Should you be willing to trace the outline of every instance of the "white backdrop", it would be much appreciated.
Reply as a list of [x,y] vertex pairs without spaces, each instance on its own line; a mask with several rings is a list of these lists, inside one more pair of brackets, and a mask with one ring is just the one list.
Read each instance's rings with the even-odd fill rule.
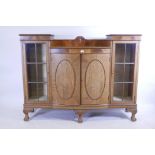
[[54,34],[56,38],[74,38],[80,34],[86,38],[104,38],[106,34],[113,33],[140,33],[143,35],[142,38],[140,52],[139,78],[138,87],[138,104],[144,103],[149,104],[154,103],[155,99],[155,59],[154,61],[155,55],[155,50],[153,38],[153,34],[151,33],[150,29],[145,29],[145,27],[140,28],[136,25],[135,28],[127,29],[125,28],[121,30],[121,29],[117,27],[113,29],[108,29],[108,27],[100,26],[90,26],[76,27],[70,26],[54,27],[38,27],[0,27],[0,82],[1,80],[0,87],[0,104],[4,103],[10,106],[15,104],[20,107],[23,102],[23,88],[22,77],[21,54],[21,49],[20,45],[19,34],[24,33],[47,33]]
[[[71,128],[144,128],[155,128],[154,118],[155,84],[155,53],[154,41],[155,31],[155,26],[154,17],[155,13],[154,0],[43,0],[28,0],[24,1],[18,0],[0,0],[0,25],[3,26],[37,26],[68,26],[59,28],[55,27],[0,27],[0,113],[0,128],[55,128],[64,128],[62,127]],[[93,37],[101,37],[105,34],[114,33],[139,33],[143,34],[141,45],[140,58],[140,64],[138,92],[138,105],[146,104],[144,108],[140,108],[137,114],[138,120],[132,124],[124,115],[119,115],[109,118],[104,110],[103,116],[99,120],[94,118],[89,119],[82,124],[77,124],[76,122],[72,122],[73,118],[69,121],[60,119],[56,120],[51,113],[47,116],[52,115],[49,119],[43,113],[38,119],[33,118],[29,123],[23,121],[22,105],[23,101],[22,84],[21,59],[21,53],[18,33],[52,33],[59,37],[69,35],[81,35]],[[1,130],[0,135],[1,138],[0,143],[1,148],[0,152],[7,154],[21,154],[24,149],[24,153],[31,152],[39,155],[44,153],[51,154],[51,145],[52,147],[52,153],[59,154],[80,154],[80,153],[93,155],[94,153],[99,154],[113,154],[133,154],[133,150],[135,154],[146,154],[146,152],[151,155],[155,155],[154,143],[155,135],[153,130],[125,130],[71,130],[42,130]],[[95,27],[67,27],[70,26],[88,26],[99,25]],[[129,119],[130,114],[125,113]],[[118,114],[123,113],[123,111],[118,111]],[[66,149],[69,145],[71,149]]]

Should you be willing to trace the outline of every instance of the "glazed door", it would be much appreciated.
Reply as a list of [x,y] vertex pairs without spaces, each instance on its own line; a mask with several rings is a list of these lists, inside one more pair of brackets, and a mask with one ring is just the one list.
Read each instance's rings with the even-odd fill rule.
[[87,49],[82,52],[82,70],[81,81],[82,79],[81,92],[81,104],[84,105],[95,105],[100,104],[98,105],[104,104],[108,104],[109,102],[109,89],[110,61],[111,56],[110,55],[110,49]]
[[26,102],[32,103],[36,102],[37,103],[48,103],[49,97],[49,89],[48,85],[49,81],[48,72],[48,60],[47,56],[48,50],[48,42],[41,42],[37,41],[39,42],[27,42],[24,44],[24,50],[23,55],[24,61],[24,72],[25,78],[24,82],[25,86],[25,96]]
[[52,88],[51,92],[52,96],[52,104],[55,105],[61,106],[62,105],[79,105],[80,103],[80,58],[79,49],[78,51],[73,49],[52,49],[51,56],[51,64],[50,62],[51,68],[51,79],[52,83],[51,84]]
[[114,43],[113,59],[113,76],[112,80],[113,85],[112,94],[112,99],[113,103],[133,103],[134,99],[135,91],[136,73],[135,67],[136,68],[137,51],[137,46],[136,42],[119,41],[115,41]]

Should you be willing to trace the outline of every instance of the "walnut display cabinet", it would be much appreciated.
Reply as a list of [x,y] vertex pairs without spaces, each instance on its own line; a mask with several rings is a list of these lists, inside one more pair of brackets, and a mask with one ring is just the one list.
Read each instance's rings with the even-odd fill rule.
[[135,115],[137,112],[136,96],[137,88],[138,66],[139,44],[142,35],[136,34],[123,34],[125,35],[117,34],[106,35],[108,36],[104,39],[86,39],[83,37],[79,36],[74,39],[54,39],[54,35],[44,34],[21,34],[20,37],[22,49],[24,92],[24,107],[23,111],[25,115],[24,121],[29,121],[29,113],[34,111],[34,109],[39,108],[61,109],[74,110],[78,118],[78,122],[82,122],[83,114],[89,110],[111,108],[124,108],[126,111],[131,112],[131,121],[136,121]]

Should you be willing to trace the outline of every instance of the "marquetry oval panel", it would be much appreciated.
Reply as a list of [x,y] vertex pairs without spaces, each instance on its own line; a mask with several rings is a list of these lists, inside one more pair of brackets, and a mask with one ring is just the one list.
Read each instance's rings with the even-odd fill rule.
[[71,98],[73,96],[75,88],[75,82],[76,82],[74,69],[71,63],[69,63],[71,62],[67,60],[63,60],[61,61],[60,61],[57,67],[55,75],[55,80],[57,92],[62,99],[66,99],[66,100]]
[[87,94],[92,100],[96,100],[100,98],[102,95],[104,91],[106,80],[105,70],[103,65],[99,60],[95,59],[96,60],[92,60],[88,65],[85,73],[85,86]]

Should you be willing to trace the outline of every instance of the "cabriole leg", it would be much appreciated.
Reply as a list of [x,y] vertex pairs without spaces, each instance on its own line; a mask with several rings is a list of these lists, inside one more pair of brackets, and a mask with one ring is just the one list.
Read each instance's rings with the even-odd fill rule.
[[23,113],[25,114],[24,121],[28,121],[29,119],[29,112],[33,112],[34,110],[34,108],[24,108]]
[[83,121],[83,115],[85,111],[83,110],[76,110],[75,113],[77,114],[78,118],[78,123],[82,123]]
[[29,119],[28,111],[23,111],[25,115],[24,120],[24,121],[28,121]]
[[132,112],[131,121],[134,121],[132,122],[136,121],[136,116],[135,118],[136,112]]
[[137,112],[137,108],[127,108],[130,113],[131,111],[132,116],[131,114],[131,121],[134,121],[132,122],[136,121],[136,117],[135,116]]

